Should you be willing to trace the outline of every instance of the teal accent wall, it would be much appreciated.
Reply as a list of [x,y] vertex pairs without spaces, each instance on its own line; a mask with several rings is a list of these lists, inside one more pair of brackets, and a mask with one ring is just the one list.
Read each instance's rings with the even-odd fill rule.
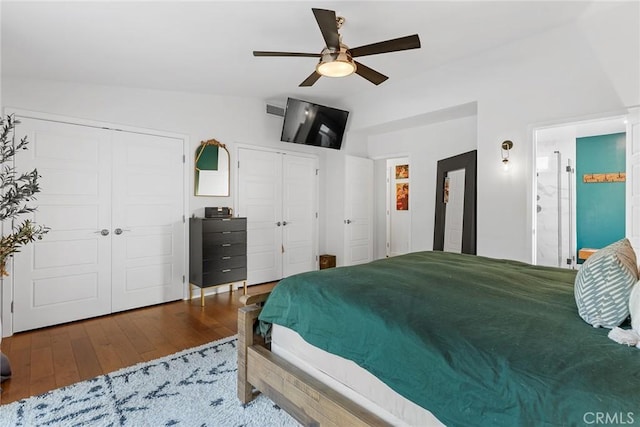
[[583,174],[625,172],[626,162],[626,133],[617,133],[576,139],[576,219],[577,249],[584,248],[601,248],[625,237],[625,182],[605,183],[583,183]]

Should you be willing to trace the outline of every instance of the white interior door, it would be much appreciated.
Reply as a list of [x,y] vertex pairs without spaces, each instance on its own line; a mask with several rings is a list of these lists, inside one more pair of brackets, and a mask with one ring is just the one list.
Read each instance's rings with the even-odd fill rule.
[[34,204],[38,209],[33,215],[36,222],[50,227],[51,231],[41,240],[25,246],[14,258],[13,278],[14,300],[13,328],[14,332],[107,314],[113,312],[182,298],[184,268],[185,227],[183,221],[184,173],[182,140],[30,118],[20,118],[21,123],[16,129],[16,135],[26,135],[30,142],[29,149],[20,152],[16,158],[16,168],[22,172],[36,168],[42,177],[40,181],[41,189]]
[[249,284],[269,282],[282,278],[282,255],[283,251],[282,232],[282,165],[281,154],[276,152],[239,148],[238,153],[239,166],[238,189],[238,216],[247,217],[247,279]]
[[283,209],[283,225],[282,229],[283,237],[283,278],[298,273],[316,269],[317,261],[317,183],[317,159],[292,155],[287,154],[282,157],[283,183],[282,203]]
[[446,205],[445,216],[444,242],[443,251],[461,253],[462,249],[463,222],[464,210],[465,173],[465,169],[459,169],[457,170],[449,171],[445,180],[445,201]]
[[238,215],[247,218],[247,263],[249,284],[271,282],[293,274],[317,269],[317,159],[309,157],[271,151],[240,148],[238,152],[239,165],[238,186]]
[[398,186],[403,186],[405,183],[410,189],[409,160],[408,156],[403,158],[387,159],[387,176],[386,180],[387,184],[386,233],[387,238],[386,245],[386,256],[396,256],[410,252],[411,244],[411,218],[410,203],[406,206],[398,203]]
[[112,215],[111,237],[112,245],[112,312],[181,299],[183,290],[185,226],[183,218],[183,141],[179,139],[127,132],[114,131],[112,143],[113,168]]
[[11,274],[14,292],[14,332],[110,313],[111,309],[111,204],[111,167],[110,132],[106,130],[26,118],[20,118],[21,123],[16,128],[16,137],[28,136],[29,149],[16,153],[16,164],[19,171],[29,171],[37,167],[40,176],[41,191],[33,204],[39,208],[33,215],[35,221],[52,229],[42,240],[25,246],[15,256]]
[[373,161],[369,159],[346,155],[345,160],[345,217],[344,221],[345,235],[345,265],[351,265],[369,262],[373,259],[373,238],[372,223],[373,201]]

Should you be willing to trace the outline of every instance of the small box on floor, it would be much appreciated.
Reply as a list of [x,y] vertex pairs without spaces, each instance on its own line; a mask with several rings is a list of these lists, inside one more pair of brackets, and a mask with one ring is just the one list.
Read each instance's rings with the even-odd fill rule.
[[320,264],[319,268],[322,269],[331,268],[336,266],[336,256],[334,255],[330,255],[326,254],[324,255],[320,255]]

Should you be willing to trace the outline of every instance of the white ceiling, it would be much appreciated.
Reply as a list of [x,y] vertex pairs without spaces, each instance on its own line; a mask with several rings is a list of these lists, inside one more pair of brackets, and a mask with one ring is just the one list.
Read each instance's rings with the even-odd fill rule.
[[419,76],[424,70],[564,24],[575,19],[593,6],[590,1],[417,1],[409,2],[387,1],[313,1],[232,1],[92,2],[86,1],[57,2],[5,1],[1,3],[2,75],[106,85],[253,97],[269,101],[291,96],[330,101],[365,91],[376,90],[376,86],[356,75],[340,79],[321,78],[312,88],[299,88],[298,84],[314,70],[316,58],[268,57],[253,58],[252,50],[294,51],[319,53],[323,46],[323,40],[311,11],[312,7],[334,10],[347,19],[341,31],[345,43],[352,47],[418,33],[422,44],[420,49],[358,58],[360,62],[390,77],[384,85]]

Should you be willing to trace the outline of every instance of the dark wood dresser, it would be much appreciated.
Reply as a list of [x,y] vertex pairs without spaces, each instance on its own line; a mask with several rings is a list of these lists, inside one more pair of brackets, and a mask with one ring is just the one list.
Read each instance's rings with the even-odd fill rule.
[[192,285],[201,288],[201,305],[204,306],[204,288],[228,285],[233,291],[233,283],[242,281],[245,295],[247,288],[247,239],[246,218],[233,217],[229,218],[190,218],[189,228],[190,238],[189,265],[190,300]]

